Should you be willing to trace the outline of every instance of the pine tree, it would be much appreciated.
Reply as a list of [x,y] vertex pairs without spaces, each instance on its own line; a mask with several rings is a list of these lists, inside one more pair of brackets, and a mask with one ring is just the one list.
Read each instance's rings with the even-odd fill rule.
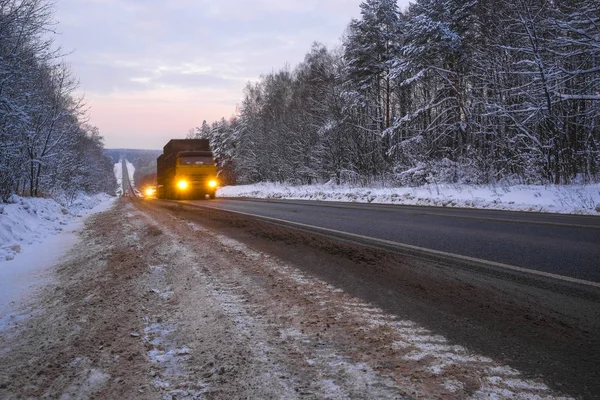
[[396,0],[368,0],[360,4],[361,12],[361,20],[352,20],[349,27],[349,33],[345,43],[345,51],[347,86],[349,91],[356,93],[358,103],[370,109],[369,116],[374,124],[373,128],[381,132],[385,129],[390,127],[392,116],[391,68],[397,52],[398,28],[398,17],[399,13]]

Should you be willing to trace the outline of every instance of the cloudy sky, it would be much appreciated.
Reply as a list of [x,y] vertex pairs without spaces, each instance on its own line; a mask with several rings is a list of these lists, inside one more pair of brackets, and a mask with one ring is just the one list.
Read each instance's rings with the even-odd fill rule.
[[[160,149],[170,138],[183,138],[191,128],[201,125],[203,120],[212,121],[234,115],[246,82],[257,80],[260,75],[282,68],[287,62],[292,67],[302,61],[314,40],[332,47],[337,46],[350,19],[360,16],[359,0],[55,0],[58,35],[56,42],[67,54],[66,59],[80,82],[80,89],[90,107],[90,123],[99,128],[107,148],[135,148]],[[404,10],[409,0],[399,0],[399,6]]]

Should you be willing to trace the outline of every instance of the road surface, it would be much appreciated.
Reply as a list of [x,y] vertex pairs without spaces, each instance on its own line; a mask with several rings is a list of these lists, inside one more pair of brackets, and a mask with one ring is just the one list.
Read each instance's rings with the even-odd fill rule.
[[269,217],[339,231],[450,253],[593,282],[600,283],[600,217],[590,216],[450,208],[321,202],[311,201],[256,200],[218,199],[209,203],[199,202],[195,204]]

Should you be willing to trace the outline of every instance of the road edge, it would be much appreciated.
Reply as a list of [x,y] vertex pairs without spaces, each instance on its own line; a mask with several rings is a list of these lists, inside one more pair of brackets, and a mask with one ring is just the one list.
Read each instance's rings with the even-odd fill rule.
[[313,234],[318,234],[323,236],[387,251],[421,260],[430,261],[465,270],[469,270],[502,279],[509,279],[514,282],[551,290],[559,289],[565,294],[600,303],[600,283],[593,282],[569,277],[510,265],[446,252],[364,236],[346,232],[269,217],[237,211],[226,210],[208,205],[184,202],[179,204],[196,208],[209,209],[216,212],[233,214]]

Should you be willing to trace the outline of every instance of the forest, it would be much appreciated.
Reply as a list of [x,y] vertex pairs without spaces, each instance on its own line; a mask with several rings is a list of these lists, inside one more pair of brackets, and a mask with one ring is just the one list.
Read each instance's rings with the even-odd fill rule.
[[315,42],[299,65],[292,68],[285,66],[247,84],[236,116],[197,127],[188,137],[210,138],[216,156],[224,183],[283,182],[305,184],[320,182],[397,185],[416,185],[447,182],[485,184],[498,182],[560,184],[597,182],[600,176],[600,17],[597,0],[414,0],[406,10],[399,10],[396,0],[366,0],[360,4],[360,18],[350,21],[339,48],[329,49]]
[[114,193],[116,186],[111,160],[103,155],[103,140],[97,128],[87,123],[85,103],[73,93],[77,86],[77,81],[63,60],[61,50],[55,47],[52,39],[55,34],[52,5],[48,0],[0,0],[0,201],[5,200],[13,193],[31,196],[47,196],[69,201],[79,192],[95,193],[99,192]]

